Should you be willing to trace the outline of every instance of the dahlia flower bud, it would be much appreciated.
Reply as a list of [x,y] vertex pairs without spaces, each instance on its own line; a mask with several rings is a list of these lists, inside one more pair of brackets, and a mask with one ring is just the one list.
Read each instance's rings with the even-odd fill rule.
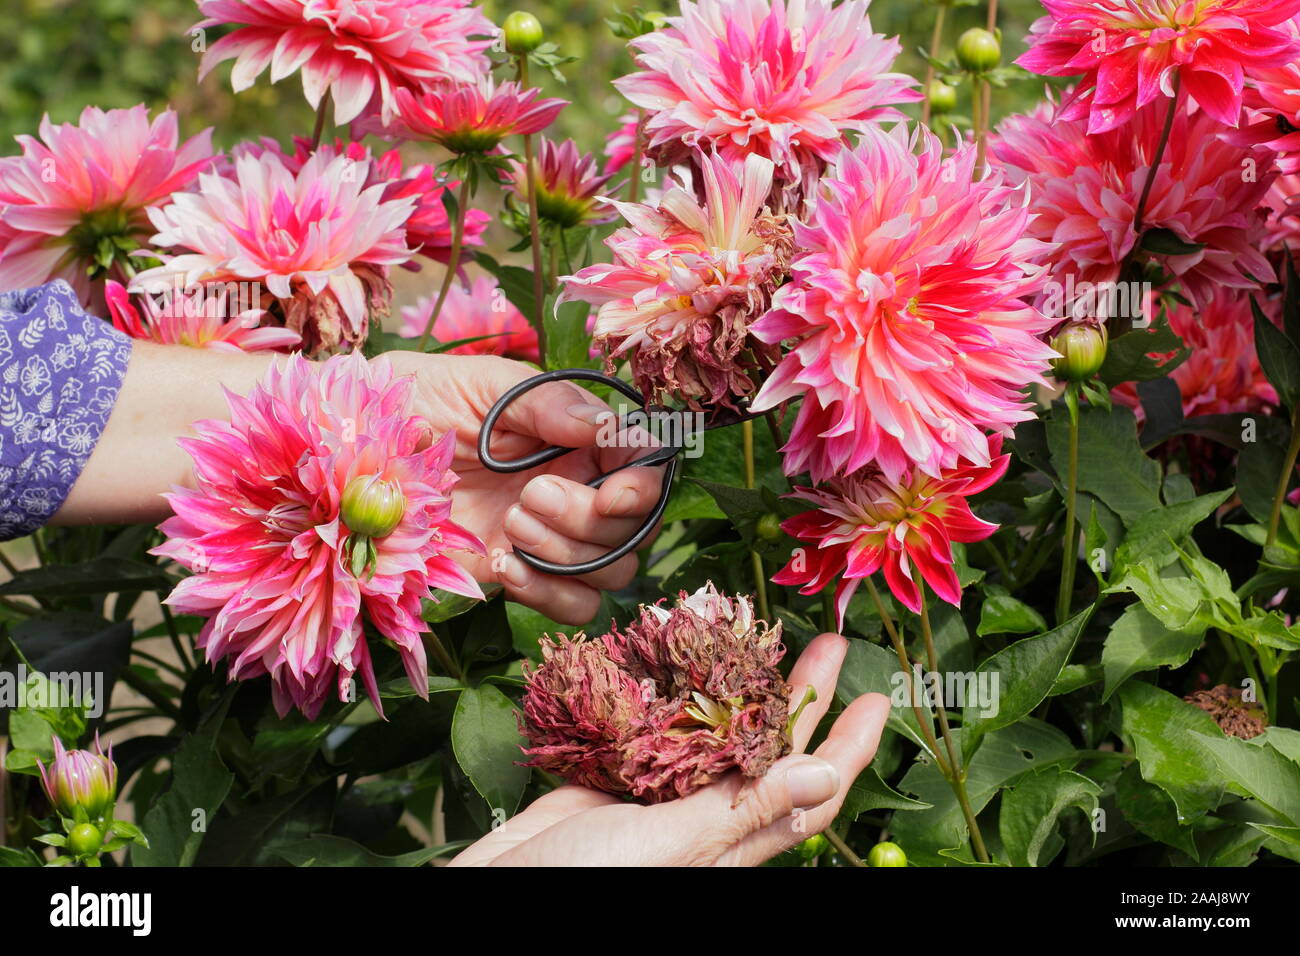
[[38,761],[43,789],[50,803],[63,817],[74,818],[80,808],[90,820],[98,820],[110,813],[115,803],[117,779],[117,769],[112,760],[111,749],[105,755],[96,733],[94,751],[82,750],[66,750],[57,735],[53,739],[55,755],[48,767]]
[[868,864],[873,867],[907,867],[907,857],[901,847],[891,842],[881,842],[872,847],[868,855]]
[[69,832],[67,838],[67,847],[74,857],[96,856],[104,845],[104,834],[92,824],[87,823],[75,826]]
[[376,474],[357,476],[348,483],[344,490],[341,501],[341,516],[348,529],[355,534],[373,538],[383,538],[397,527],[405,514],[406,500],[397,482],[385,480]]
[[1067,326],[1052,340],[1052,347],[1062,356],[1052,362],[1052,368],[1058,378],[1072,382],[1081,382],[1090,378],[1098,372],[1105,360],[1108,338],[1104,326],[1085,323],[1078,323]]
[[674,607],[643,606],[638,621],[592,640],[581,634],[542,639],[543,665],[528,673],[521,729],[532,745],[524,750],[530,763],[575,783],[653,803],[685,796],[738,768],[748,777],[760,776],[790,750],[788,687],[776,667],[784,653],[779,623],[771,627],[755,619],[749,598],[727,598],[710,584],[691,595],[682,592]]
[[957,41],[956,50],[957,61],[964,70],[974,73],[988,72],[998,66],[1001,60],[1001,49],[999,39],[988,30],[980,28],[971,28],[964,32]]
[[927,96],[932,114],[938,115],[950,113],[957,107],[957,92],[955,88],[939,80],[931,81],[927,92]]
[[515,11],[508,15],[503,24],[504,41],[507,52],[516,55],[526,54],[536,49],[543,41],[543,29],[536,17],[530,13],[523,11]]

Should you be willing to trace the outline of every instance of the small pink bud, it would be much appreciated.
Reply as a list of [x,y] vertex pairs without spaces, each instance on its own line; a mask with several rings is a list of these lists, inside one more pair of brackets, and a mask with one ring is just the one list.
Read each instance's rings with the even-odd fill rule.
[[38,761],[44,791],[52,806],[64,817],[73,818],[78,808],[82,809],[91,820],[98,820],[111,812],[116,796],[117,770],[111,758],[111,750],[105,754],[96,735],[94,750],[65,750],[61,741],[57,736],[53,739],[55,756],[48,768]]

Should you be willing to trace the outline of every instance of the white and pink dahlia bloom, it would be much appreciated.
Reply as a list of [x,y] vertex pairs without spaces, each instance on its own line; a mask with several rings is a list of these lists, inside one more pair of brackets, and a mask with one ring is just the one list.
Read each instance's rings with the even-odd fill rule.
[[257,76],[270,66],[272,83],[301,70],[305,98],[316,110],[327,92],[332,98],[335,126],[347,123],[365,112],[378,112],[386,123],[396,110],[395,92],[400,89],[424,90],[442,81],[471,82],[490,68],[485,54],[495,27],[467,0],[200,0],[199,8],[206,18],[195,26],[199,29],[231,25],[237,27],[207,49],[200,66],[200,79],[222,61],[236,59],[230,80],[236,93],[252,86]]
[[141,105],[127,109],[101,110],[91,106],[82,111],[78,124],[52,124],[47,116],[41,121],[38,138],[18,136],[23,155],[0,160],[0,290],[31,287],[59,277],[69,282],[86,305],[91,302],[89,268],[95,268],[103,253],[123,254],[149,237],[148,209],[166,203],[174,191],[188,188],[213,158],[210,128],[181,143],[176,113],[166,109],[151,121],[146,107]]
[[668,18],[668,28],[643,35],[630,42],[640,70],[614,82],[630,101],[649,112],[645,128],[648,155],[667,165],[693,160],[696,149],[735,158],[755,153],[774,161],[778,187],[794,187],[807,195],[815,179],[844,143],[845,133],[903,116],[892,105],[920,100],[915,79],[889,71],[900,50],[899,41],[873,32],[867,10],[870,0],[846,0],[837,6],[828,0],[682,0],[680,16]]
[[110,279],[106,284],[105,295],[109,316],[114,326],[131,337],[160,343],[227,351],[286,351],[300,345],[300,334],[285,328],[260,326],[266,313],[260,308],[237,309],[238,290],[215,285],[196,289],[193,295],[166,295],[159,300],[150,295],[139,295],[137,309],[125,287]]
[[775,362],[777,351],[750,336],[751,324],[768,309],[773,292],[786,275],[792,248],[792,232],[785,217],[772,215],[767,206],[775,169],[771,160],[752,154],[740,161],[714,156],[696,158],[703,203],[687,181],[668,189],[656,205],[613,202],[627,223],[606,240],[615,261],[593,265],[565,278],[561,301],[582,300],[599,306],[592,331],[608,362],[628,358],[635,383],[650,402],[676,396],[697,408],[705,404],[731,407],[755,391],[756,382]]
[[1029,215],[1022,191],[1006,185],[997,172],[972,183],[976,148],[964,145],[946,160],[939,140],[922,128],[912,137],[902,125],[889,132],[868,129],[855,149],[843,152],[827,175],[808,220],[795,226],[796,248],[792,281],[776,292],[771,312],[753,325],[754,336],[773,345],[793,339],[792,346],[752,404],[756,410],[770,409],[789,399],[803,398],[785,453],[785,470],[792,475],[808,471],[816,483],[873,464],[893,483],[913,467],[935,478],[958,464],[989,465],[987,429],[1008,434],[1015,423],[1033,418],[1024,387],[1041,381],[1054,352],[1039,340],[1052,321],[1025,301],[1042,287],[1039,241],[1023,236]]
[[1300,0],[1042,0],[1049,14],[1032,24],[1029,50],[1016,61],[1020,66],[1042,75],[1065,76],[1083,75],[1074,92],[1063,100],[1061,119],[1086,119],[1088,133],[1101,133],[1127,124],[1140,109],[1158,100],[1164,109],[1175,90],[1175,78],[1194,102],[1219,123],[1235,128],[1240,118],[1246,77],[1254,70],[1282,65],[1300,55],[1300,44],[1285,23],[1300,11]]
[[[538,337],[535,330],[524,315],[509,301],[495,279],[483,275],[468,286],[453,282],[431,331],[432,336],[440,343],[449,343],[469,339],[479,339],[451,348],[449,352],[455,354],[496,354],[537,362],[540,358]],[[423,296],[414,305],[403,307],[401,335],[408,338],[420,338],[427,327],[435,301],[435,297]]]
[[[395,375],[384,359],[370,363],[355,353],[315,364],[297,354],[277,361],[247,398],[230,395],[231,421],[203,421],[194,425],[198,436],[181,442],[194,460],[194,488],[177,488],[167,497],[175,514],[160,525],[167,541],[153,551],[194,571],[165,600],[171,609],[208,618],[197,640],[209,662],[227,661],[232,681],[270,675],[276,709],[282,716],[295,706],[313,720],[332,690],[345,700],[354,674],[381,708],[364,623],[396,646],[415,691],[428,692],[421,603],[436,588],[471,597],[483,597],[477,583],[447,552],[483,552],[483,544],[450,520],[454,437],[451,433],[429,446],[427,426],[413,412],[413,381]],[[366,539],[374,552],[368,567],[356,574],[351,554],[362,544],[344,520],[345,492],[356,480],[381,482],[402,510],[388,518],[385,534]]]
[[[1126,127],[1099,134],[1088,134],[1084,120],[1052,119],[1049,106],[1028,115],[1008,117],[1001,124],[990,150],[1014,181],[1028,181],[1033,216],[1028,234],[1051,244],[1043,257],[1056,281],[1065,282],[1069,276],[1092,283],[1116,282],[1139,240],[1134,228],[1136,210],[1167,114],[1162,104],[1153,104],[1140,110]],[[1167,230],[1193,250],[1176,254],[1148,253],[1194,303],[1205,303],[1218,287],[1250,288],[1274,278],[1273,270],[1261,252],[1266,214],[1262,206],[1277,173],[1273,152],[1264,145],[1243,145],[1206,111],[1179,108],[1144,211],[1144,229]]]
[[301,335],[307,352],[326,351],[365,340],[370,313],[385,314],[391,294],[387,268],[409,261],[414,252],[407,248],[404,226],[416,207],[416,196],[388,199],[384,182],[368,184],[369,163],[326,151],[312,156],[295,174],[275,151],[236,157],[233,178],[213,173],[201,175],[197,191],[175,194],[172,204],[149,212],[158,233],[152,239],[159,248],[173,250],[162,266],[140,273],[129,287],[134,292],[212,282],[259,281],[274,298],[269,310],[279,311],[284,325]]
[[494,151],[507,136],[539,133],[553,122],[568,101],[556,98],[540,98],[540,88],[524,88],[512,80],[497,85],[490,75],[471,83],[440,86],[432,91],[418,94],[402,89],[397,96],[401,117],[389,126],[374,120],[363,122],[358,128],[378,135],[432,142],[458,154],[482,154]]

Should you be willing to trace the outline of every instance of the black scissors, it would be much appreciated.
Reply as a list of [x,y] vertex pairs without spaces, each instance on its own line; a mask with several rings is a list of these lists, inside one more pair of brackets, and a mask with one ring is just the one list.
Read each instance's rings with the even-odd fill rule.
[[[603,384],[618,391],[636,405],[637,411],[619,418],[619,433],[628,427],[629,419],[638,412],[650,420],[655,413],[679,414],[679,410],[660,405],[648,405],[641,392],[622,380],[590,369],[571,368],[551,371],[530,378],[509,389],[491,408],[480,429],[478,440],[478,457],[486,469],[498,473],[516,473],[540,466],[577,449],[560,446],[550,446],[515,460],[505,461],[494,458],[489,449],[491,435],[497,421],[509,405],[534,388],[556,381],[588,381]],[[529,566],[544,573],[573,576],[588,574],[607,567],[633,551],[649,536],[665,513],[678,467],[678,455],[683,451],[684,445],[663,444],[643,456],[597,476],[585,483],[589,488],[599,488],[609,477],[626,468],[665,465],[661,493],[655,506],[642,525],[622,544],[603,555],[585,562],[568,565],[551,562],[515,547],[513,552]],[[706,416],[704,430],[728,426],[758,417],[758,413],[717,408]]]

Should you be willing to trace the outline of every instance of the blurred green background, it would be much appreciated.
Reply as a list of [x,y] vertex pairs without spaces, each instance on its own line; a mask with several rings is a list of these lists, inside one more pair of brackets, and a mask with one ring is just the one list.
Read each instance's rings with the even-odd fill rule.
[[[169,103],[178,111],[186,135],[213,125],[218,146],[227,147],[245,137],[270,134],[286,140],[295,133],[309,134],[313,123],[296,75],[272,86],[264,73],[254,88],[235,97],[229,87],[230,62],[221,65],[202,84],[196,82],[199,57],[190,29],[200,18],[194,0],[0,0],[0,156],[19,152],[13,135],[34,132],[46,111],[56,121],[74,120],[84,106],[127,107],[144,101],[155,109]],[[541,77],[548,92],[573,101],[558,121],[563,133],[596,150],[627,106],[608,81],[632,68],[623,43],[612,34],[604,20],[620,6],[613,0],[554,0],[550,2],[493,2],[483,3],[486,14],[498,24],[514,8],[535,12],[551,38],[578,61],[562,67],[569,81],[562,86],[548,77]],[[876,31],[901,36],[904,50],[895,68],[921,77],[925,64],[917,49],[928,42],[936,7],[932,1],[876,0],[870,11]],[[1011,0],[1000,5],[999,23],[1004,33],[1004,63],[1022,53],[1028,25],[1043,11],[1036,0]],[[995,92],[994,116],[1026,108],[1042,93],[1042,80],[1029,77]],[[953,7],[948,18],[946,51],[965,27],[983,24],[986,9],[982,5]],[[676,3],[641,0],[642,7],[675,13]],[[968,110],[968,91],[961,91],[961,110]]]

